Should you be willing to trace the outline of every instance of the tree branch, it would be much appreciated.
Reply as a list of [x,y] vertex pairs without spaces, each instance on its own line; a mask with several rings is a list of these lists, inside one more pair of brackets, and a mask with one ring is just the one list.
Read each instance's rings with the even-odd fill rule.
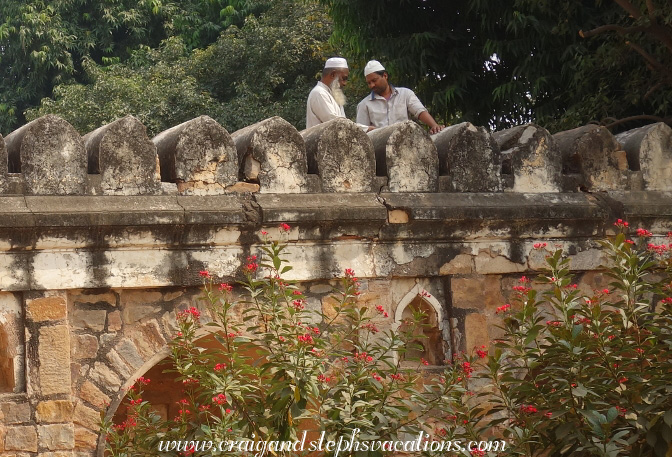
[[633,17],[638,20],[641,16],[641,15],[640,11],[628,0],[614,0],[615,4],[616,3],[620,6]]
[[646,0],[646,3],[648,12],[649,20],[650,20],[652,24],[657,25],[657,23],[654,12],[655,8],[652,0]]
[[627,41],[626,40],[626,45],[630,46],[634,50],[640,54],[650,66],[651,69],[660,72],[661,76],[665,79],[669,79],[669,72],[667,68],[659,62],[650,54],[637,44]]
[[[658,116],[648,115],[635,115],[637,116],[632,116],[620,119],[607,124],[602,123],[605,128],[609,129],[621,124],[632,121],[639,120],[650,120],[658,122],[662,122],[668,124],[668,125],[672,124],[672,118],[662,118]],[[604,120],[610,119],[614,119],[612,118],[607,118]]]
[[588,38],[610,31],[614,31],[621,35],[625,35],[629,33],[641,32],[645,32],[647,28],[643,26],[624,27],[613,24],[606,25],[600,26],[586,32],[582,31],[584,30],[579,31],[579,35],[583,38]]
[[664,82],[659,82],[656,84],[647,91],[643,98],[646,100],[647,99],[657,90],[662,87],[666,85],[665,84]]

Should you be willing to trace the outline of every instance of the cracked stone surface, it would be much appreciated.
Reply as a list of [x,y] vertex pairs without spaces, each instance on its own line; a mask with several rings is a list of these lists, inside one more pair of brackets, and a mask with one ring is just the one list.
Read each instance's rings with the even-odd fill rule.
[[388,178],[388,187],[391,192],[436,192],[438,188],[438,157],[436,148],[425,130],[413,121],[408,121],[373,130],[368,134],[372,141],[376,157],[378,175],[387,174]]
[[200,116],[163,132],[152,139],[157,148],[160,162],[162,181],[177,182],[180,193],[184,195],[209,195],[221,193],[228,186],[234,185],[237,181],[237,153],[234,142],[226,129],[208,116]]
[[308,172],[319,175],[323,192],[370,192],[374,190],[373,181],[375,170],[375,159],[373,146],[368,136],[354,123],[346,119],[338,118],[300,132],[305,141],[308,164]]
[[482,127],[478,127],[467,122],[448,127],[432,136],[439,156],[439,171],[440,175],[450,176],[454,192],[496,192],[502,190],[501,175],[501,163],[499,146],[490,134]]
[[295,128],[280,117],[274,117],[237,131],[232,134],[238,153],[238,164],[243,167],[248,157],[257,161],[261,165],[257,177],[243,176],[244,179],[257,179],[260,186],[260,193],[299,193],[304,192],[307,186],[306,180],[307,166],[304,141]]
[[114,122],[89,133],[83,137],[89,159],[88,169],[89,173],[99,173],[101,177],[101,190],[104,195],[144,195],[159,194],[161,190],[158,159],[155,146],[147,136],[145,126],[136,118],[132,116],[127,116]]
[[47,115],[34,120],[8,135],[5,139],[7,149],[10,172],[21,173],[25,186],[25,193],[31,195],[61,195],[84,194],[86,186],[86,175],[87,159],[83,141],[79,134],[68,122],[54,115]]

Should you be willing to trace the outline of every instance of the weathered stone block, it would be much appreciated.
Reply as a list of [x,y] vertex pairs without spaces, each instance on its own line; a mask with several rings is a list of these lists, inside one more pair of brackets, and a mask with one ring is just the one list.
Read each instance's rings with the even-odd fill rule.
[[116,306],[117,300],[116,296],[114,292],[94,293],[90,293],[89,291],[84,290],[79,293],[71,293],[70,297],[72,302],[76,305],[107,305],[112,307]]
[[465,319],[465,351],[471,353],[474,348],[479,348],[483,345],[488,346],[491,338],[488,331],[488,320],[486,315],[479,313],[469,313]]
[[29,422],[31,418],[31,410],[29,402],[4,402],[0,404],[0,423],[5,424],[17,424],[27,422]]
[[87,402],[92,405],[100,406],[103,405],[110,404],[111,400],[110,397],[105,394],[97,387],[89,381],[84,381],[80,389],[79,395],[81,399]]
[[147,136],[145,126],[136,118],[129,115],[97,129],[87,134],[83,138],[88,156],[88,172],[92,174],[100,173],[101,179],[101,190],[104,195],[140,195],[159,194],[161,190],[160,177],[158,166],[158,158],[155,145]]
[[238,164],[237,153],[234,142],[226,129],[208,116],[200,116],[163,132],[152,139],[156,146],[160,162],[161,176],[162,181],[177,182],[181,194],[191,195],[222,194],[225,188],[236,184],[238,173]]
[[36,411],[36,419],[38,423],[43,423],[66,422],[71,420],[74,409],[73,402],[66,400],[56,400],[52,401],[43,401],[37,404]]
[[466,309],[473,309],[481,311],[488,309],[493,309],[505,303],[504,297],[501,292],[501,277],[497,275],[486,275],[460,278],[451,278],[452,303],[454,307]]
[[439,155],[439,174],[450,176],[453,190],[459,192],[496,192],[502,190],[500,149],[492,136],[482,127],[478,127],[466,122],[448,127],[432,137]]
[[99,427],[100,419],[100,413],[97,411],[84,405],[80,401],[75,406],[73,419],[74,423],[95,431],[97,431]]
[[104,330],[107,314],[106,310],[97,310],[77,309],[72,313],[71,322],[72,327],[79,330],[91,330],[95,332],[99,332]]
[[237,150],[240,175],[246,180],[260,183],[260,193],[300,193],[305,192],[307,185],[306,177],[307,171],[307,165],[303,138],[293,126],[281,118],[276,116],[234,132],[232,136]]
[[481,252],[476,256],[474,257],[475,271],[478,274],[488,275],[489,274],[495,274],[516,273],[525,271],[527,269],[527,265],[514,262],[502,255],[500,255],[495,251],[489,251],[487,252]]
[[36,430],[34,426],[17,426],[13,427],[6,427],[5,432],[5,440],[4,447],[5,451],[20,451],[37,452],[38,444],[38,439]]
[[553,138],[547,130],[533,124],[529,124],[496,132],[492,135],[498,145],[501,152],[502,166],[502,173],[513,174],[513,186],[511,190],[515,192],[540,193],[545,192],[560,192],[562,185],[562,166],[560,153]]
[[439,162],[436,148],[425,130],[413,121],[408,121],[373,130],[367,134],[373,143],[376,160],[376,175],[388,175],[388,185],[390,192],[436,192],[438,188],[438,166]]
[[82,427],[76,426],[74,434],[75,444],[75,449],[96,449],[97,445],[98,435],[95,433],[87,429]]
[[122,383],[118,375],[111,370],[107,365],[96,361],[93,368],[89,374],[90,379],[97,383],[108,391],[115,392],[121,387]]
[[626,154],[613,136],[606,128],[594,125],[589,125],[558,133],[553,136],[561,153],[563,164],[563,173],[580,175],[582,181],[581,185],[588,190],[598,191],[621,190],[627,187],[627,174],[628,166]]
[[43,327],[40,329],[38,354],[39,358],[39,379],[40,393],[43,395],[64,394],[70,393],[71,379],[69,350],[70,344],[68,327],[63,325],[55,325],[57,326]]
[[672,128],[665,123],[658,123],[619,133],[615,138],[623,147],[626,152],[629,168],[635,171],[641,170],[644,183],[644,189],[658,191],[672,190]]
[[98,350],[98,340],[95,335],[81,334],[75,334],[71,340],[71,350],[72,358],[75,360],[87,359],[96,357]]
[[35,322],[38,322],[63,319],[66,317],[67,309],[65,297],[51,296],[32,299],[26,299],[26,313],[27,317]]
[[5,139],[9,161],[9,173],[22,173],[25,184],[25,192],[32,195],[59,195],[84,194],[86,186],[86,153],[82,139],[76,130],[64,120],[54,115],[46,115],[27,124],[8,135]]
[[107,327],[108,331],[115,332],[121,330],[122,324],[121,314],[118,310],[107,314]]
[[439,273],[441,275],[447,275],[470,274],[474,272],[474,262],[473,257],[469,254],[458,254],[449,262],[441,266]]
[[300,132],[305,142],[308,166],[308,173],[319,174],[321,182],[322,192],[373,192],[373,178],[375,171],[375,158],[372,144],[368,136],[354,123],[344,118],[337,118]]
[[40,446],[51,451],[62,450],[70,450],[74,448],[75,444],[74,425],[70,424],[56,424],[52,425],[42,425],[38,426],[38,437]]

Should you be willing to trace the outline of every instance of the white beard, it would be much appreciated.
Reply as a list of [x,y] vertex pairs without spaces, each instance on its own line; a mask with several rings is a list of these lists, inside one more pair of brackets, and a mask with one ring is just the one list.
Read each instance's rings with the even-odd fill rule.
[[344,93],[340,87],[340,78],[337,78],[331,83],[330,88],[331,92],[334,99],[339,106],[343,106],[347,103],[347,98]]

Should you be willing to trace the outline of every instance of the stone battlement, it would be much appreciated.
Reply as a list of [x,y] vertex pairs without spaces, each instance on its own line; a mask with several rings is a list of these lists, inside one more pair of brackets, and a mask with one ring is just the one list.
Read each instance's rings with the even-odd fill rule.
[[[583,292],[608,287],[604,257],[596,241],[613,232],[613,221],[619,218],[663,236],[672,229],[672,128],[658,123],[613,136],[602,127],[587,126],[554,135],[533,124],[493,133],[465,122],[431,136],[413,121],[364,133],[348,120],[340,119],[300,132],[278,116],[230,134],[205,115],[148,138],[140,121],[129,116],[81,136],[64,120],[46,115],[0,139],[0,162],[9,164],[0,174],[0,455],[90,457],[103,454],[97,431],[99,412],[113,415],[127,387],[167,355],[167,344],[175,335],[175,312],[190,306],[202,307],[199,271],[208,269],[217,281],[235,282],[250,255],[260,255],[264,229],[272,239],[286,239],[293,268],[288,274],[305,293],[307,306],[329,314],[331,288],[347,267],[355,270],[362,283],[361,304],[382,305],[389,316],[375,323],[381,329],[395,328],[412,309],[427,312],[427,343],[418,354],[436,366],[452,353],[486,344],[498,336],[496,309],[508,300],[521,275],[533,275],[543,267],[546,251],[532,248],[539,243],[563,248],[571,260],[578,286]],[[168,382],[165,393],[154,392],[168,414],[174,414],[173,389]],[[279,223],[290,223],[289,233],[280,233]]]
[[0,193],[5,194],[40,195],[221,195],[235,192],[288,193],[439,192],[500,192],[545,193],[584,191],[672,190],[672,129],[661,123],[639,128],[613,136],[605,128],[591,125],[553,135],[535,125],[521,126],[490,134],[484,128],[465,123],[449,127],[433,136],[411,121],[375,130],[366,135],[347,119],[339,119],[299,132],[280,117],[271,118],[230,134],[212,119],[203,116],[165,131],[150,140],[143,125],[134,117],[127,116],[81,137],[69,124],[56,116],[48,115],[33,121],[0,140],[0,161],[8,160],[8,170],[0,170]]

